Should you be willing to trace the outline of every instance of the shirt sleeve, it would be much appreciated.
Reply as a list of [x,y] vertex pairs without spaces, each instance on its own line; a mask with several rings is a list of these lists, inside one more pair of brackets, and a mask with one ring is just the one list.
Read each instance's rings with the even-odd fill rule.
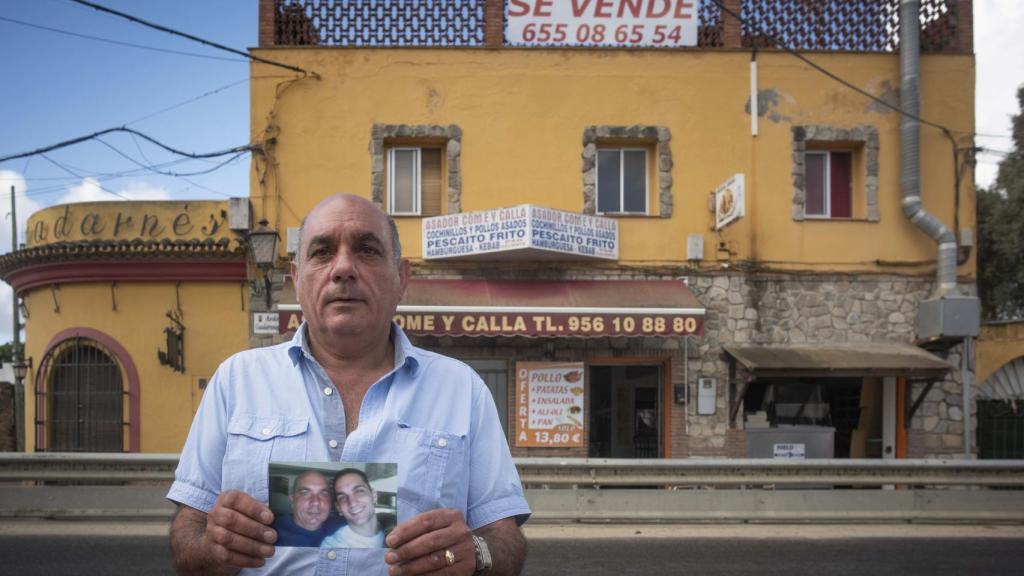
[[496,406],[490,392],[474,372],[473,398],[470,433],[470,456],[467,522],[470,528],[474,530],[501,519],[514,516],[518,525],[524,524],[532,513],[525,499],[519,477],[509,450],[507,438],[501,428]]
[[204,512],[209,512],[221,490],[222,466],[227,440],[227,406],[223,373],[227,372],[222,365],[211,379],[195,416],[175,473],[175,479],[166,497],[170,500]]

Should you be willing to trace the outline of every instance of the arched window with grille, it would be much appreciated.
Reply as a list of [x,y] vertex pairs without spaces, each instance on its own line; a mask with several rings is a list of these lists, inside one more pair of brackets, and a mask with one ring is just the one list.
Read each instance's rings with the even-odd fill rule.
[[120,452],[125,450],[124,432],[125,422],[124,412],[125,390],[121,367],[114,354],[97,341],[79,336],[61,342],[49,351],[42,367],[44,382],[42,405],[45,410],[41,424],[46,438],[45,450],[63,452]]

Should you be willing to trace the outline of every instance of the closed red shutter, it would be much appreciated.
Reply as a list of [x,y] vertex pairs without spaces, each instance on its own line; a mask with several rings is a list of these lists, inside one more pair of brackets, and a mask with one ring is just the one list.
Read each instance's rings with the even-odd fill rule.
[[852,195],[851,186],[852,164],[852,155],[848,152],[830,152],[830,190],[831,218],[852,218]]

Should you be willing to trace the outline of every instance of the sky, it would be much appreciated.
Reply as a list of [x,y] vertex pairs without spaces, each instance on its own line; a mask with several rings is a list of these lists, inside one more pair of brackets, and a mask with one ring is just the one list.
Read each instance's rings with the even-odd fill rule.
[[[31,150],[112,127],[129,126],[179,150],[201,154],[245,145],[249,139],[249,66],[243,58],[161,32],[64,0],[0,0],[0,157]],[[231,156],[210,160],[191,160],[164,166],[161,170],[179,173],[212,172],[184,177],[164,176],[140,169],[137,164],[156,166],[181,159],[129,135],[109,135],[103,143],[92,141],[36,157],[0,162],[0,254],[11,250],[10,187],[14,185],[19,232],[32,211],[56,204],[97,200],[218,199],[248,195],[249,155],[245,155],[217,168]],[[975,49],[977,66],[976,132],[995,136],[977,138],[976,144],[992,151],[980,154],[975,174],[977,186],[988,186],[994,179],[1001,153],[1010,149],[1010,117],[1017,112],[1016,89],[1024,80],[1024,0],[974,0]],[[95,0],[100,4],[243,51],[257,44],[258,0]],[[0,283],[0,344],[12,339],[12,295],[9,286]]]

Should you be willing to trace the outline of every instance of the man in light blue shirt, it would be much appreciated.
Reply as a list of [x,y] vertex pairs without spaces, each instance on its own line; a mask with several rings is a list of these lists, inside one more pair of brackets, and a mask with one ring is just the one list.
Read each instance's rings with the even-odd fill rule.
[[[448,574],[519,574],[527,549],[519,527],[530,515],[491,396],[479,377],[464,363],[414,347],[392,319],[410,276],[408,262],[402,259],[395,224],[371,202],[353,195],[335,195],[319,203],[304,221],[292,274],[305,321],[290,343],[239,353],[225,361],[212,378],[192,426],[168,498],[180,504],[171,528],[171,551],[179,572],[231,573],[241,568],[283,573],[416,575],[445,569]],[[395,462],[398,466],[398,526],[385,538],[385,549],[277,548],[268,502],[267,465],[271,461]]]

